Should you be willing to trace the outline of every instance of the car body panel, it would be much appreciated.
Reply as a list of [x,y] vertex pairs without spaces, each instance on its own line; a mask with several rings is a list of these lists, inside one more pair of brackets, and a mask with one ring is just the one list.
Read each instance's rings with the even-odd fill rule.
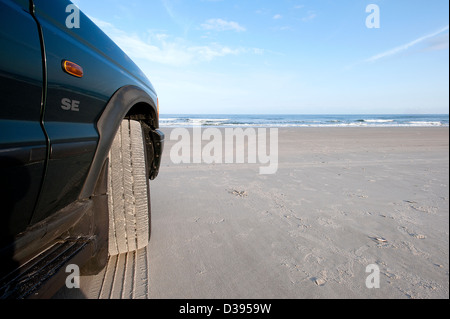
[[[148,93],[154,95],[153,88],[148,80],[131,60],[107,36],[80,11],[80,28],[67,28],[66,21],[68,14],[66,10],[71,1],[56,1],[34,0],[36,18],[42,28],[46,57],[46,99],[44,115],[44,126],[50,142],[50,156],[40,198],[31,223],[41,221],[77,199],[83,186],[95,153],[95,147],[92,147],[92,142],[98,143],[99,135],[95,125],[113,94],[122,87],[131,84],[136,84],[147,89]],[[72,61],[83,68],[84,74],[81,79],[63,72],[62,64],[64,60]],[[61,156],[54,156],[58,149],[67,150],[64,157],[64,152],[59,152]],[[82,152],[78,152],[82,141],[86,146]],[[64,107],[68,101],[69,107],[72,103],[73,108]],[[64,176],[60,176],[61,171],[65,172]]]
[[45,167],[47,144],[46,138],[41,126],[41,114],[43,82],[41,49],[37,24],[28,11],[27,1],[16,1],[6,0],[0,2],[0,8],[2,15],[0,22],[0,167],[0,174],[2,181],[0,185],[0,193],[2,205],[0,225],[1,231],[1,242],[6,242],[22,231],[28,226],[39,192]]

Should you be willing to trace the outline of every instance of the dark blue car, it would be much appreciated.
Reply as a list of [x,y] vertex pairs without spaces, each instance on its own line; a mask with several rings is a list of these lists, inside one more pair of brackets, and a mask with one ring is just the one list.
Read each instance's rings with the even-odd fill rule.
[[79,265],[82,274],[94,274],[102,269],[110,256],[137,250],[148,245],[150,234],[150,205],[149,182],[158,175],[165,136],[159,130],[159,110],[157,94],[149,80],[122,50],[68,0],[0,0],[0,261],[0,298],[51,297],[64,283],[66,266],[72,264]]

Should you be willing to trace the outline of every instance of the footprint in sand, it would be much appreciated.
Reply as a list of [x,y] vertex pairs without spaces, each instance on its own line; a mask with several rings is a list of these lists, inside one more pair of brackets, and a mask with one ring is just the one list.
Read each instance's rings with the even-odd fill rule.
[[417,239],[425,239],[428,237],[425,235],[421,234],[411,231],[405,227],[399,227],[398,229],[402,232],[409,235],[410,236]]

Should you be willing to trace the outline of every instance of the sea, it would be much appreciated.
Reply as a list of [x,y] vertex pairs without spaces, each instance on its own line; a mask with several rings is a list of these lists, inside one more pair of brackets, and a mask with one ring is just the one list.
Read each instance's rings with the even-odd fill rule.
[[183,127],[202,126],[225,127],[449,127],[449,115],[429,114],[385,115],[301,115],[228,115],[204,115],[175,114],[167,115],[162,114],[160,117],[160,127]]

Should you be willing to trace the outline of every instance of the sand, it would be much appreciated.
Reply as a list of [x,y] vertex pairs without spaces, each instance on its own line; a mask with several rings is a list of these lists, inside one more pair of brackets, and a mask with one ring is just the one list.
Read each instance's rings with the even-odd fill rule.
[[[276,175],[259,175],[259,164],[173,164],[170,158],[170,149],[177,141],[169,141],[171,129],[166,129],[166,146],[159,178],[151,183],[152,209],[152,238],[148,249],[142,252],[148,259],[144,278],[148,292],[142,296],[146,298],[237,298],[301,299],[306,298],[449,298],[449,127],[429,128],[279,128],[279,167]],[[373,272],[365,272],[370,264],[379,268],[379,288],[367,289],[366,280]],[[96,278],[84,278],[84,297],[98,298]],[[105,297],[121,295],[114,292],[101,295]]]

